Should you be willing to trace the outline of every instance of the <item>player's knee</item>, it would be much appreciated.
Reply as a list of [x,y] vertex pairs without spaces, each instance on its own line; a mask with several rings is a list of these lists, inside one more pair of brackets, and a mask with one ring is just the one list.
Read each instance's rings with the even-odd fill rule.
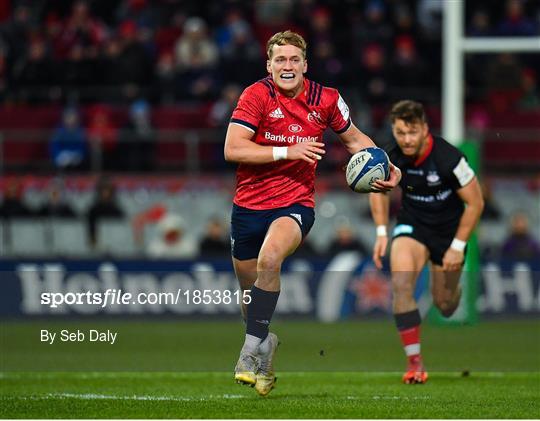
[[439,299],[435,298],[434,301],[435,306],[436,306],[444,317],[449,317],[453,315],[456,310],[458,306],[459,302],[452,302],[451,300],[445,299]]
[[279,272],[282,262],[280,255],[276,250],[267,250],[259,255],[257,266],[259,274],[261,273],[274,273]]

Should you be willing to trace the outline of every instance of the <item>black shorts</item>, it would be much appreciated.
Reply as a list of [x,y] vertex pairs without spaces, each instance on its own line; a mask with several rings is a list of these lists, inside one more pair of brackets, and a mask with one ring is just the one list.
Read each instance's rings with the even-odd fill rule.
[[[455,236],[458,226],[449,228],[437,227],[430,227],[411,220],[400,215],[397,220],[397,222],[392,234],[392,238],[404,236],[413,238],[426,246],[430,254],[429,259],[435,264],[443,266],[442,260],[446,251],[450,246]],[[467,249],[465,247],[465,254]]]
[[252,210],[233,204],[231,220],[231,248],[233,257],[240,260],[246,260],[258,257],[259,252],[269,227],[272,222],[277,219],[284,216],[289,217],[297,222],[301,230],[303,239],[308,234],[314,222],[314,209],[303,205],[295,204],[287,207],[265,210]]

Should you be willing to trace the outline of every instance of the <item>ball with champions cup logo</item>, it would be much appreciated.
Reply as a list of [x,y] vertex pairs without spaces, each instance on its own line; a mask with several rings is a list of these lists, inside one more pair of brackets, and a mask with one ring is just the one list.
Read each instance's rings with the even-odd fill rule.
[[359,193],[368,193],[372,191],[372,183],[381,179],[387,181],[390,176],[389,159],[385,151],[377,147],[368,147],[353,155],[350,159],[346,169],[346,179],[347,183],[352,190]]

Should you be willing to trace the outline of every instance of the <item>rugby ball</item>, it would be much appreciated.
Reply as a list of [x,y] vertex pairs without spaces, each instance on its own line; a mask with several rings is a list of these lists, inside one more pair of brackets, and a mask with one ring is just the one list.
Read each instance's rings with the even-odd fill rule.
[[383,149],[376,147],[368,147],[353,155],[350,159],[346,169],[346,181],[350,188],[356,192],[363,193],[367,193],[371,191],[371,184],[377,180],[388,180],[390,176],[389,160],[387,155]]

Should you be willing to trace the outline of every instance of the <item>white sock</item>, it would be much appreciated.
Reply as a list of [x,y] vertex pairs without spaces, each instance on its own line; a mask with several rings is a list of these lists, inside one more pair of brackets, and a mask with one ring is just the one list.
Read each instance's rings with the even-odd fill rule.
[[270,345],[269,334],[260,344],[258,350],[259,354],[264,355],[269,353],[270,351]]
[[248,334],[245,335],[245,340],[244,344],[242,348],[242,352],[246,352],[252,354],[256,354],[258,350],[261,343],[261,339],[255,336]]

